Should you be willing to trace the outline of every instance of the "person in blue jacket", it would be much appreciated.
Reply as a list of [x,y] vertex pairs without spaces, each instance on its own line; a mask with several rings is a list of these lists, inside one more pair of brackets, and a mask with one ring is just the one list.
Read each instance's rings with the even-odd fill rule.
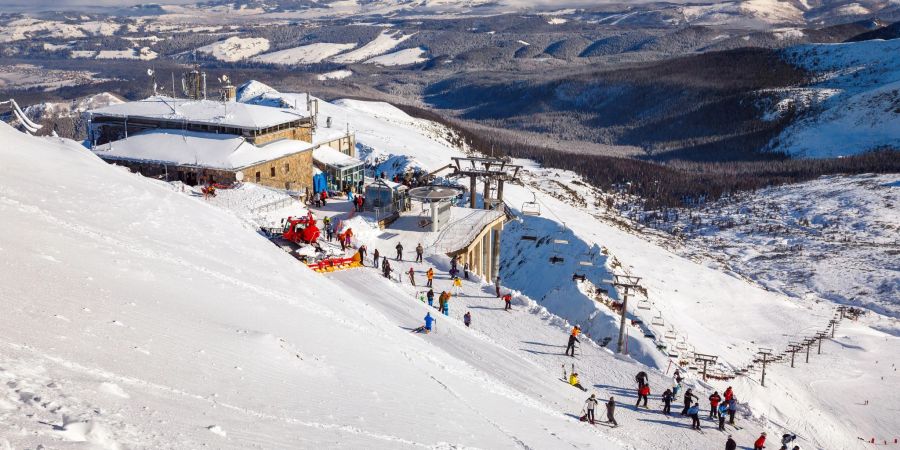
[[700,425],[699,414],[700,410],[699,403],[695,403],[689,408],[687,412],[688,416],[692,418],[692,423],[691,428],[696,430],[700,430]]
[[429,311],[424,318],[425,324],[425,333],[429,333],[432,329],[432,325],[435,319],[430,315]]
[[443,309],[442,313],[446,316],[450,315],[449,314],[449,301],[443,304]]
[[434,291],[431,289],[430,288],[426,295],[427,299],[428,306],[433,306],[434,296]]

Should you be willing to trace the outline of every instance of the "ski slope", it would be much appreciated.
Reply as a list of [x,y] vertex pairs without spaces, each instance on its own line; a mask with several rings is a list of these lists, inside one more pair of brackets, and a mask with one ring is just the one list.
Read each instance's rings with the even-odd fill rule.
[[405,35],[401,32],[390,30],[384,30],[374,39],[357,49],[329,58],[333,62],[343,64],[349,64],[364,61],[390,51],[398,45],[413,36],[413,34]]
[[[321,446],[330,448],[583,447],[618,448],[617,440],[580,425],[550,404],[566,400],[564,383],[540,396],[499,378],[403,327],[417,326],[419,320],[397,323],[367,305],[367,298],[315,274],[247,228],[235,216],[155,182],[106,164],[72,141],[28,137],[0,123],[0,135],[7,144],[0,148],[0,252],[2,259],[0,302],[0,368],[0,448],[55,448],[79,445],[97,448],[289,448]],[[526,378],[554,380],[533,367]]]
[[308,64],[319,63],[326,59],[345,51],[355,48],[357,44],[321,43],[316,43],[282,50],[257,56],[252,59],[256,61],[269,64],[287,65]]
[[246,38],[237,36],[233,36],[224,40],[200,47],[195,50],[196,52],[206,54],[217,60],[227,62],[234,62],[244,60],[269,50],[270,46],[269,40],[264,38]]

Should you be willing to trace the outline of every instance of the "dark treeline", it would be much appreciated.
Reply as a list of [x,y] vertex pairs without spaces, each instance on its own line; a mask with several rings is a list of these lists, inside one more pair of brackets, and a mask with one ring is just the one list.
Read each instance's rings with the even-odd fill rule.
[[900,152],[896,149],[881,149],[849,157],[830,159],[789,159],[774,153],[771,159],[760,161],[703,162],[671,161],[665,164],[634,159],[601,155],[575,154],[545,147],[515,142],[498,134],[493,134],[470,127],[463,122],[445,118],[432,111],[420,108],[400,105],[401,109],[411,115],[441,123],[454,129],[471,148],[483,154],[493,151],[494,155],[532,159],[547,167],[574,171],[594,186],[606,190],[621,190],[642,197],[646,209],[683,206],[702,200],[714,200],[731,193],[811,180],[824,175],[872,173],[900,173]]

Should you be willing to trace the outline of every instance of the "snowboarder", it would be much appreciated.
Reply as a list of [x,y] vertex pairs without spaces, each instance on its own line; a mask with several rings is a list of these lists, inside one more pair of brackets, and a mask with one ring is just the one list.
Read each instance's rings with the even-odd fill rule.
[[595,409],[598,403],[598,402],[594,393],[586,400],[585,406],[586,414],[582,418],[582,420],[586,420],[593,425],[595,424]]
[[434,296],[434,291],[431,289],[430,288],[426,295],[427,299],[427,302],[429,306],[433,306]]
[[414,274],[414,269],[411,267],[410,266],[408,273],[409,278],[412,286],[416,286]]
[[468,262],[465,262],[463,266],[464,279],[469,280],[469,274],[470,266]]
[[717,410],[719,422],[719,431],[725,431],[725,424],[727,409],[726,403],[722,402],[718,407]]
[[380,253],[377,247],[373,254],[373,261],[374,267],[378,268],[379,257],[380,259]]
[[423,261],[423,254],[424,250],[421,243],[419,243],[415,249],[416,253],[416,258],[415,262],[420,263]]
[[700,430],[700,423],[699,414],[700,410],[699,403],[698,403],[691,406],[688,410],[688,414],[692,420],[691,428],[693,429]]
[[737,450],[737,445],[732,436],[728,434],[727,442],[726,440],[725,450]]
[[641,371],[636,374],[635,379],[635,380],[638,384],[638,389],[640,390],[643,386],[647,384],[648,380],[648,376],[646,372],[642,371]]
[[432,329],[432,324],[435,319],[430,315],[430,312],[427,312],[425,318],[424,316],[425,326],[425,334],[429,333]]
[[506,293],[503,297],[503,299],[505,303],[505,307],[504,309],[508,311],[511,310],[511,300],[512,298],[510,293]]
[[498,275],[495,280],[495,283],[496,297],[499,298],[501,297],[500,292],[501,284],[501,280],[499,275]]
[[614,398],[612,395],[609,400],[606,404],[607,418],[607,422],[612,424],[616,428],[618,425],[614,417],[615,407],[615,403]]
[[577,337],[580,332],[580,328],[576,325],[573,329],[569,337],[565,355],[574,357],[575,349],[575,343],[580,342]]
[[760,436],[758,438],[754,443],[754,445],[753,450],[762,450],[765,446],[766,436],[766,432],[762,432]]
[[795,440],[797,436],[793,434],[789,433],[787,433],[782,436],[781,444],[782,442],[781,450],[787,450],[788,448],[788,444],[789,444]]
[[650,389],[649,384],[643,384],[638,390],[638,397],[637,402],[635,406],[639,407],[642,400],[643,400],[643,405],[646,409],[648,407],[647,403],[649,394],[650,394]]
[[431,288],[433,285],[432,286],[434,276],[434,272],[433,268],[429,268],[427,272],[426,271],[427,282],[426,286]]
[[716,418],[718,413],[718,406],[721,400],[721,397],[716,390],[709,398],[710,404],[710,409],[709,418]]
[[662,400],[664,404],[663,413],[670,416],[671,410],[671,404],[673,400],[674,395],[671,389],[666,389],[662,396]]
[[471,323],[471,316],[470,312],[467,311],[464,315],[464,324],[466,327],[470,327]]
[[690,408],[694,400],[699,401],[699,398],[693,394],[691,389],[689,388],[685,391],[684,398],[684,407],[681,414],[683,415],[687,415]]
[[452,286],[453,295],[459,296],[462,287],[462,283],[459,277],[455,277],[453,280],[453,288]]
[[396,259],[396,260],[401,261],[402,259],[402,255],[403,247],[401,243],[398,243],[396,247],[395,248],[397,252]]

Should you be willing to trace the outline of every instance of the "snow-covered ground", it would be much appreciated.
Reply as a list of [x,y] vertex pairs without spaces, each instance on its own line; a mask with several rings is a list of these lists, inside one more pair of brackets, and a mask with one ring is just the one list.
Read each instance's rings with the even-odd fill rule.
[[196,49],[196,52],[206,54],[217,60],[227,62],[234,62],[244,60],[269,50],[270,46],[269,40],[264,38],[247,38],[236,36],[232,36],[222,41],[216,42]]
[[882,147],[900,148],[900,57],[900,39],[888,40],[875,40],[836,44],[814,44],[792,47],[784,50],[786,57],[794,64],[815,74],[818,78],[812,85],[801,90],[784,91],[784,100],[775,106],[783,112],[790,105],[796,107],[801,116],[768,145],[772,150],[785,152],[797,156],[819,158],[846,156]]
[[406,35],[401,32],[390,30],[383,30],[376,38],[355,50],[350,51],[330,58],[333,62],[344,64],[354,63],[367,60],[390,51],[398,45],[413,36],[412,34]]
[[368,64],[375,64],[385,66],[399,66],[420,63],[428,60],[428,58],[424,56],[426,54],[426,50],[420,47],[415,47],[413,48],[405,49],[375,57],[365,61]]
[[289,65],[308,64],[319,63],[326,59],[345,51],[355,48],[357,44],[321,43],[315,43],[278,51],[257,56],[252,59],[256,61],[269,64]]
[[353,72],[349,70],[338,70],[324,73],[317,76],[318,81],[335,80],[339,80],[347,78],[353,75]]
[[865,307],[895,318],[900,318],[900,267],[895,262],[900,252],[900,175],[859,175],[850,177],[831,176],[800,184],[769,188],[751,193],[744,193],[694,209],[668,211],[668,220],[661,220],[663,216],[644,212],[629,215],[637,221],[666,232],[659,239],[668,241],[677,252],[739,274],[771,290],[797,298],[825,298],[838,303]]

